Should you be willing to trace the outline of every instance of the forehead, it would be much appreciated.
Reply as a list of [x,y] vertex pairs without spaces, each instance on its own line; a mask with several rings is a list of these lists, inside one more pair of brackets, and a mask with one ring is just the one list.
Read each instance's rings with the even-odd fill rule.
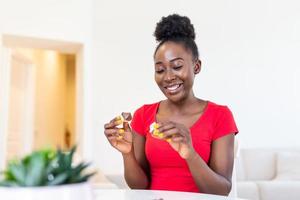
[[169,41],[164,43],[158,48],[158,49],[154,57],[154,60],[157,61],[169,60],[180,57],[180,58],[187,59],[191,59],[192,57],[192,56],[191,52],[186,49],[183,45],[183,44],[178,43]]

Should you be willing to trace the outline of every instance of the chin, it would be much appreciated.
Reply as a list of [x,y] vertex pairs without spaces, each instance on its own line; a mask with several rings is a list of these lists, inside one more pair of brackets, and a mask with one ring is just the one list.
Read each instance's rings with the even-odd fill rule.
[[174,103],[179,103],[183,101],[184,101],[185,98],[183,97],[185,96],[179,95],[174,96],[176,95],[172,96],[166,96],[168,100]]

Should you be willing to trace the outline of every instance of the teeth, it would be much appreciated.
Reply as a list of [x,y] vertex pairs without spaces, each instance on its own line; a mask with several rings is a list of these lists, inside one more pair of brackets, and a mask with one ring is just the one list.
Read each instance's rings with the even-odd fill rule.
[[178,85],[170,86],[172,87],[167,87],[168,90],[175,90],[179,87],[179,83]]

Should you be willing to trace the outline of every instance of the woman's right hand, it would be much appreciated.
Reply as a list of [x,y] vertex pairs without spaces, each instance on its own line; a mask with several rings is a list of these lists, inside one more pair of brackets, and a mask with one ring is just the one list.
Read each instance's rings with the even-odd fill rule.
[[124,122],[123,125],[123,129],[121,128],[116,127],[122,123],[122,122],[119,117],[116,117],[108,123],[104,125],[104,131],[105,135],[112,146],[123,154],[126,154],[131,152],[133,148],[132,149],[133,143],[133,135],[129,125],[128,122]]

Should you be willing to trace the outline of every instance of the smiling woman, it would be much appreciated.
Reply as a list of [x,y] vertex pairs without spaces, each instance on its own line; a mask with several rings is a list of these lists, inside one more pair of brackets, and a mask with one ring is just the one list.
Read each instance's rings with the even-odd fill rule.
[[156,52],[155,57],[155,80],[163,93],[171,100],[178,101],[178,99],[173,98],[184,98],[188,97],[190,92],[192,92],[191,87],[192,89],[195,74],[199,73],[201,65],[199,60],[194,60],[189,52],[181,45],[169,41],[164,43]]
[[231,112],[227,106],[219,105],[210,101],[197,98],[193,91],[194,78],[201,70],[201,63],[195,39],[194,28],[188,17],[173,14],[162,18],[156,27],[154,35],[159,43],[154,53],[155,80],[166,99],[152,104],[144,105],[135,111],[131,124],[118,128],[118,116],[105,125],[105,134],[112,146],[121,152],[124,160],[125,178],[128,185],[134,189],[171,190],[176,191],[198,192],[224,195],[228,195],[231,189],[231,179],[233,166],[234,148],[234,136],[238,131]]

